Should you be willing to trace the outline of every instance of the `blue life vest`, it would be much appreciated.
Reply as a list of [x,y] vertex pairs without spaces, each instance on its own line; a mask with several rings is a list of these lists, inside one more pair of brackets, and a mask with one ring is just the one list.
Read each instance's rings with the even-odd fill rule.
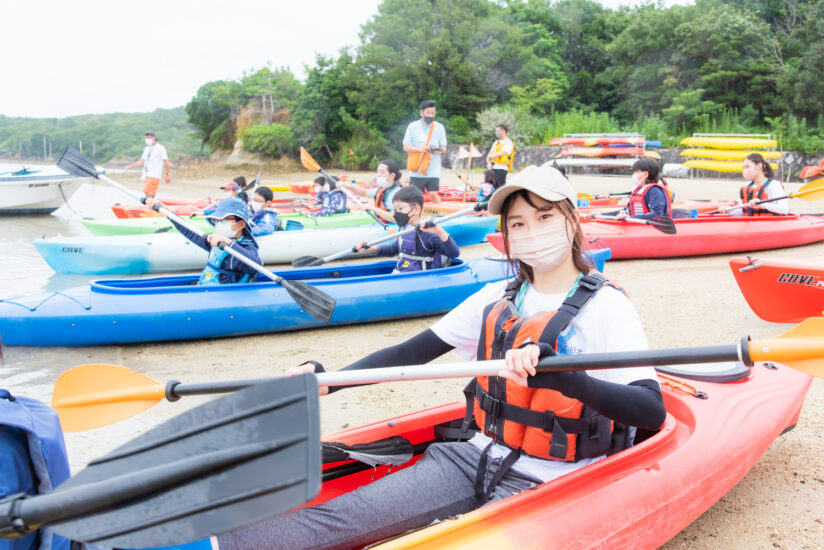
[[334,214],[343,213],[347,211],[346,205],[347,201],[346,195],[340,189],[336,189],[330,192],[323,193],[319,202],[321,208],[317,214],[321,216],[326,216]]
[[[220,271],[220,267],[228,254],[227,251],[219,247],[215,246],[211,250],[206,264],[198,280],[198,285],[212,285],[221,284],[219,279]],[[247,273],[238,280],[233,282],[240,283],[250,281],[251,275]],[[242,240],[244,236],[241,236],[238,241]]]
[[[58,485],[71,476],[61,428],[56,412],[42,402],[29,398],[12,396],[7,390],[0,389],[0,498],[17,493],[38,494],[51,492]],[[20,538],[0,539],[0,550],[70,550],[70,541],[44,528]]]
[[[398,241],[399,255],[395,270],[400,272],[423,271],[448,266],[451,262],[451,258],[441,254],[435,253],[434,248],[429,251],[417,231],[399,236]],[[420,243],[420,253],[418,243]]]

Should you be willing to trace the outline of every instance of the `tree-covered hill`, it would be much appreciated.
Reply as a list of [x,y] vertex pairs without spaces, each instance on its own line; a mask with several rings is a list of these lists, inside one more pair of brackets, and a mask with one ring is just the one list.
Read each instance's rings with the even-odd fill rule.
[[171,158],[183,155],[201,155],[201,142],[182,107],[171,109],[158,109],[150,113],[117,113],[77,116],[62,118],[13,118],[0,115],[0,159],[19,158],[51,158],[56,160],[66,146],[81,147],[90,157],[93,152],[96,162],[105,162],[113,158],[129,157],[135,159],[140,155],[144,146],[143,137],[146,130],[155,130],[160,143],[164,144]]

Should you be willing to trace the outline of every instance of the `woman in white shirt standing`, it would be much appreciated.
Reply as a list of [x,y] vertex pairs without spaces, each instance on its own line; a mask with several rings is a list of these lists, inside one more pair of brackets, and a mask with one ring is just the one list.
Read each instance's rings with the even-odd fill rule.
[[454,349],[466,359],[505,359],[506,368],[493,377],[474,378],[465,391],[468,399],[467,429],[473,416],[478,425],[468,441],[432,443],[418,463],[320,505],[282,514],[270,520],[216,538],[221,550],[248,548],[346,548],[361,546],[461,514],[559,477],[631,445],[635,426],[655,431],[662,425],[666,413],[654,368],[646,367],[583,371],[535,373],[540,356],[608,352],[647,348],[647,342],[638,316],[626,295],[590,268],[581,251],[582,234],[574,204],[578,197],[567,180],[556,169],[529,167],[492,195],[488,210],[493,214],[500,214],[508,255],[519,273],[515,279],[487,285],[425,331],[400,344],[376,352],[345,368],[358,369],[428,362]]

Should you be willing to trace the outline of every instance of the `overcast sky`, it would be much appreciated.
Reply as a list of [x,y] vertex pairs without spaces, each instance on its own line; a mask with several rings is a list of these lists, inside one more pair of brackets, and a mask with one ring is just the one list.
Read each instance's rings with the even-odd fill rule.
[[[316,53],[335,56],[341,47],[358,45],[360,26],[376,13],[379,0],[145,0],[138,2],[125,0],[0,0],[0,114],[17,117],[61,117],[88,113],[143,112],[185,105],[206,81],[240,78],[244,71],[256,70],[270,63],[274,67],[288,66],[302,79],[304,64],[313,64]],[[604,5],[635,4],[637,0],[601,0]]]

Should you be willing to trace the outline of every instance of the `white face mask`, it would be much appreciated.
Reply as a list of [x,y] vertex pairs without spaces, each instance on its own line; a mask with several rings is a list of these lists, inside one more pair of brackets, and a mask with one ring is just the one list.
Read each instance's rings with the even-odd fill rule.
[[234,222],[226,220],[220,220],[215,223],[215,230],[216,234],[220,235],[227,238],[234,238],[237,232],[237,231],[233,229]]
[[153,145],[153,140],[149,138],[147,138],[145,139],[145,143],[148,147],[149,146]]
[[503,135],[502,132],[498,131],[495,131],[495,134],[496,138],[500,139],[502,136]]
[[264,206],[264,203],[259,202],[253,199],[250,203],[251,210],[256,213],[262,210]]
[[387,178],[380,176],[376,177],[376,181],[380,187],[384,188],[389,186],[391,184],[390,183]]
[[561,213],[555,213],[550,220],[541,224],[540,229],[523,235],[510,232],[509,237],[511,255],[526,264],[539,271],[550,271],[562,263],[571,253],[572,245],[566,227],[566,219]]
[[642,174],[640,173],[633,173],[632,178],[633,183],[637,186],[642,185],[646,182],[645,181]]

